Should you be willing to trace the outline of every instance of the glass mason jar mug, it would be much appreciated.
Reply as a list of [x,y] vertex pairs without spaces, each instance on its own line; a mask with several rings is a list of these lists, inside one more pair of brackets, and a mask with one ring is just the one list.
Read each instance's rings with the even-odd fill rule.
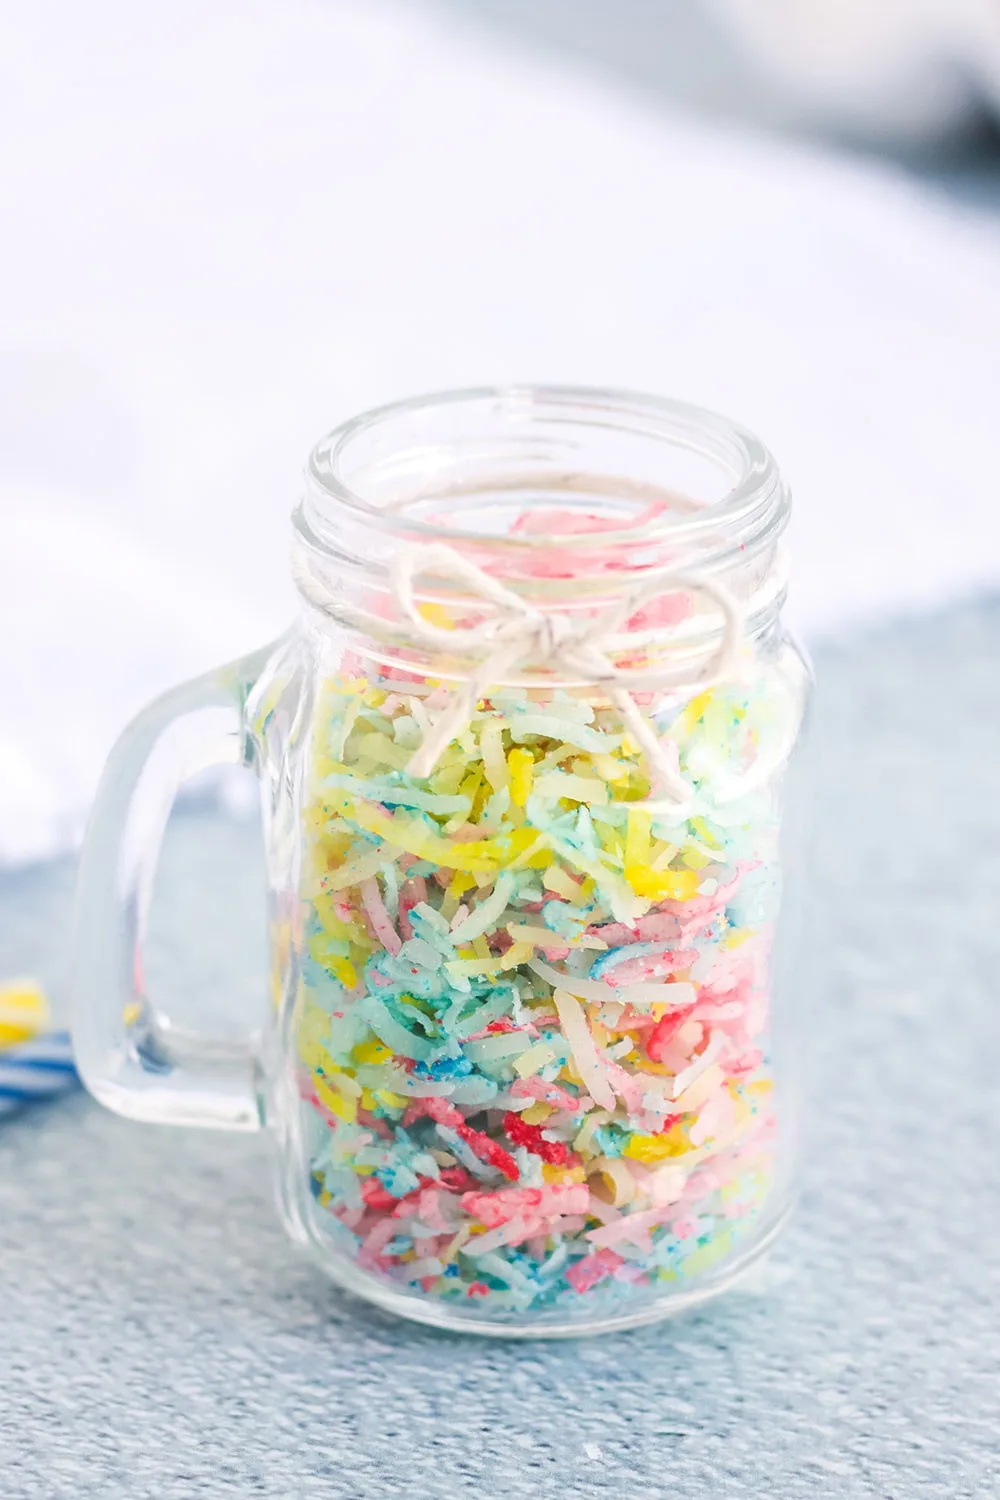
[[[774,953],[781,884],[781,790],[807,693],[808,671],[781,624],[788,495],[769,453],[737,425],[683,404],[597,391],[528,388],[466,392],[403,403],[350,422],[315,448],[295,521],[293,569],[303,602],[300,623],[272,648],[165,696],[135,721],[111,756],[86,839],[78,893],[76,1042],[83,1079],[104,1104],[136,1119],[273,1131],[278,1143],[278,1191],[284,1223],[342,1286],[391,1310],[440,1326],[511,1335],[583,1333],[641,1323],[700,1301],[724,1287],[771,1242],[792,1201],[794,1070],[784,1058],[788,1027]],[[195,765],[237,759],[260,776],[269,872],[273,1005],[239,1048],[175,1037],[143,992],[142,937],[161,833],[180,778]]]

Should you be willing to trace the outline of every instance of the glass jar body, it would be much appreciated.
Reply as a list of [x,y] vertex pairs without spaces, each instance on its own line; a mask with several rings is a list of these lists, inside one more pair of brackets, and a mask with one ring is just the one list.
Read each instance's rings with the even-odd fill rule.
[[700,1302],[725,1287],[770,1244],[793,1202],[797,1131],[794,997],[781,912],[784,857],[783,788],[809,685],[806,665],[775,617],[747,648],[738,681],[683,695],[646,693],[642,707],[696,793],[691,807],[650,813],[648,769],[617,708],[599,685],[490,685],[428,779],[406,772],[415,748],[454,690],[432,658],[418,669],[386,655],[384,644],[312,622],[288,642],[255,689],[248,711],[269,808],[274,1014],[265,1054],[266,1117],[279,1138],[279,1199],[287,1226],[342,1286],[393,1311],[440,1326],[519,1336],[574,1334],[643,1323]]
[[[792,1203],[796,1141],[795,968],[787,962],[790,825],[783,806],[809,675],[780,621],[786,579],[780,543],[790,499],[772,458],[751,434],[711,412],[634,393],[517,386],[423,398],[356,418],[313,450],[295,523],[294,577],[304,600],[301,622],[281,643],[177,688],[149,706],[118,741],[101,782],[81,858],[74,929],[74,1049],[85,1083],[105,1105],[136,1120],[269,1131],[276,1137],[280,1209],[291,1232],[341,1285],[395,1312],[441,1326],[510,1336],[567,1335],[641,1323],[702,1301],[732,1281],[770,1242]],[[239,1041],[181,1028],[147,991],[144,940],[161,836],[179,785],[198,768],[251,764],[261,780],[270,892],[271,998],[263,1026],[250,1005]]]

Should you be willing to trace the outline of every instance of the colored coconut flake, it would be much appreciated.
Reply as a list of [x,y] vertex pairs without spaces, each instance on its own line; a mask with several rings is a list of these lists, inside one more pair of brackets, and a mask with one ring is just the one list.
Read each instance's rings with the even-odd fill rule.
[[[777,811],[774,787],[739,771],[788,718],[782,687],[752,665],[686,700],[642,698],[646,729],[691,793],[686,805],[651,799],[650,761],[614,695],[594,681],[575,688],[484,684],[463,705],[431,672],[355,652],[327,679],[319,700],[305,822],[310,832],[303,883],[306,952],[298,1013],[298,1084],[317,1220],[365,1273],[414,1296],[471,1307],[500,1321],[566,1313],[591,1304],[617,1312],[714,1272],[765,1217],[772,1196],[776,1131],[771,1063],[769,953],[777,906]],[[636,630],[657,621],[655,601],[636,615]],[[422,753],[444,721],[452,737]]]

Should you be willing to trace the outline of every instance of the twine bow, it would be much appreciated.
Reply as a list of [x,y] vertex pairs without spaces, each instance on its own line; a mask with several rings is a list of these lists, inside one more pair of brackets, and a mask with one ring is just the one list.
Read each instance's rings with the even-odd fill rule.
[[[675,588],[705,595],[717,603],[725,626],[719,647],[688,686],[700,691],[735,674],[742,635],[742,616],[730,592],[714,580],[680,573],[637,584],[597,615],[578,619],[564,613],[541,611],[448,545],[405,545],[397,554],[390,571],[396,597],[415,641],[434,650],[486,652],[479,666],[455,692],[449,706],[431,726],[406,769],[418,778],[430,776],[448,744],[468,727],[479,700],[517,664],[527,662],[561,670],[569,676],[602,685],[643,754],[650,772],[651,798],[642,805],[652,811],[680,812],[692,802],[693,790],[680,772],[672,742],[663,742],[628,688],[640,678],[655,686],[656,666],[636,669],[618,666],[617,658],[662,638],[662,629],[649,633],[623,632],[623,628],[643,605]],[[468,628],[444,628],[425,618],[413,597],[416,579],[429,575],[449,578],[465,586],[470,593],[496,606],[495,614]]]

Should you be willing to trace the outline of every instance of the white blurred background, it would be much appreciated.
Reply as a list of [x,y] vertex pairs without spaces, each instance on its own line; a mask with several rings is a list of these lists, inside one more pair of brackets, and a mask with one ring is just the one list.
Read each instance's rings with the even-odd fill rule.
[[814,638],[996,586],[1000,578],[996,492],[1000,438],[1000,154],[988,123],[1000,97],[1000,6],[989,0],[437,0],[35,0],[0,6],[0,197],[8,209],[0,251],[0,634],[5,691],[0,733],[0,860],[38,860],[76,841],[105,752],[128,718],[156,691],[276,635],[293,612],[286,565],[287,521],[308,447],[327,429],[366,406],[440,387],[517,379],[616,384],[703,402],[752,425],[777,453],[797,492],[795,615]]

